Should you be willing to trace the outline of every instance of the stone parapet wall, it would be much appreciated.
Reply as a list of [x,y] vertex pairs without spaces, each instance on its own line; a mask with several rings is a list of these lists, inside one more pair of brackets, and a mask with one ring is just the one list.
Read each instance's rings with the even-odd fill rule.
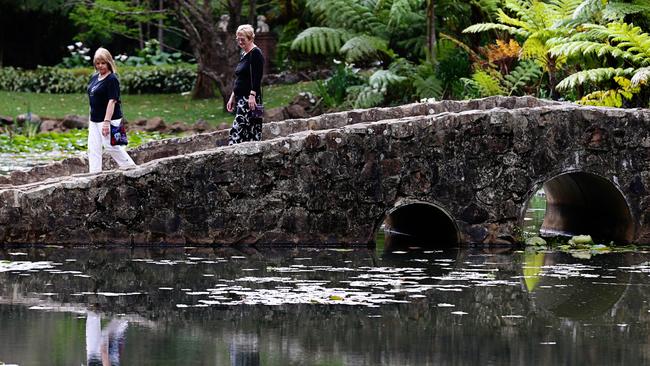
[[[495,108],[504,108],[515,109],[560,104],[556,102],[529,97],[491,97],[482,99],[463,101],[453,101],[447,100],[438,102],[409,104],[404,106],[348,111],[323,115],[305,119],[294,119],[268,123],[263,125],[263,139],[269,139],[279,137],[306,130],[319,130],[336,128],[355,123],[376,121],[392,118],[396,118],[473,110],[485,110]],[[134,149],[130,149],[129,153],[137,164],[141,164],[157,159],[211,149],[228,144],[228,129],[212,132],[151,142]],[[88,171],[86,157],[74,157],[46,165],[35,167],[26,171],[16,171],[7,176],[0,176],[0,185],[20,185],[39,181],[59,176],[81,174]],[[112,169],[117,168],[109,155],[104,155],[104,169]]]
[[[635,241],[650,244],[650,111],[554,105],[438,113],[428,114],[432,106],[420,104],[391,109],[346,112],[345,120],[340,114],[324,116],[319,120],[355,123],[341,127],[304,131],[272,139],[157,159],[129,171],[116,171],[59,178],[0,191],[0,243],[87,244],[179,244],[188,245],[227,244],[365,245],[373,239],[376,228],[388,211],[404,200],[431,202],[444,209],[456,222],[463,243],[512,244],[517,241],[520,220],[528,199],[544,182],[564,172],[581,171],[596,174],[614,183],[626,200],[636,222]],[[314,119],[285,123],[309,123]],[[405,118],[413,110],[421,111]],[[528,101],[524,98],[504,100]]]

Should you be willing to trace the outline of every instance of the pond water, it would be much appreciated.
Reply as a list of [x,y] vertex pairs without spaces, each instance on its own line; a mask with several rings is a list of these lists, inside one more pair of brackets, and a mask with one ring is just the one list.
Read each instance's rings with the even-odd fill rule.
[[23,153],[18,154],[12,153],[0,153],[0,175],[7,175],[14,171],[25,171],[35,166],[48,164],[54,161],[61,160],[78,155],[79,153],[64,152],[58,151],[49,151],[47,152]]
[[189,248],[71,249],[50,247],[0,248],[0,364],[29,365],[86,365],[91,364],[132,365],[471,365],[650,364],[650,348],[646,347],[650,332],[650,251],[594,254],[588,258],[561,252],[506,249],[456,249],[382,253],[366,249],[275,249]]

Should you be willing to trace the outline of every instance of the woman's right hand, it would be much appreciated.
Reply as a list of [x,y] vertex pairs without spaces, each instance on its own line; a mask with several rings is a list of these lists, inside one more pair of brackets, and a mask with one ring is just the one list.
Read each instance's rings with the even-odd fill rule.
[[228,101],[226,107],[226,108],[228,112],[232,112],[234,108],[234,99],[232,96]]

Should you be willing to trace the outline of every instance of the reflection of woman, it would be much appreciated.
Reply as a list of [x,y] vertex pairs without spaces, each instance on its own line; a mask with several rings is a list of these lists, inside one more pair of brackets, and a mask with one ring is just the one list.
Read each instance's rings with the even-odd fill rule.
[[89,169],[91,173],[101,172],[102,168],[102,145],[120,167],[136,166],[134,162],[126,152],[124,146],[112,146],[109,141],[110,125],[119,126],[122,120],[122,113],[120,105],[120,98],[119,81],[116,75],[117,69],[111,54],[104,48],[98,48],[93,59],[94,65],[97,72],[92,76],[88,86],[88,92],[90,107],[90,120],[88,134],[88,149]]
[[128,325],[127,321],[119,319],[112,319],[103,331],[101,329],[101,319],[100,315],[92,311],[88,311],[86,321],[86,334],[87,366],[119,366],[120,362],[120,355],[123,349],[125,334]]
[[263,73],[264,57],[261,51],[254,43],[254,31],[251,25],[246,24],[238,27],[236,34],[237,43],[242,50],[242,55],[235,71],[235,79],[232,93],[226,107],[230,113],[236,108],[236,115],[230,133],[230,140],[229,144],[234,144],[247,141],[257,141],[261,140],[262,122],[261,118],[251,118],[250,111],[256,108],[257,104],[262,103],[261,94],[261,82]]

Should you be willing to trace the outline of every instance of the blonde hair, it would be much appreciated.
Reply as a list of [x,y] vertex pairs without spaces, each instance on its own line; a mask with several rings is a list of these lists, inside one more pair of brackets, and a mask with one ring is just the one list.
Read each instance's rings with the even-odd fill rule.
[[249,24],[243,24],[238,27],[236,33],[238,35],[240,34],[246,37],[247,39],[252,40],[255,38],[254,30],[252,26]]
[[101,47],[96,50],[96,51],[94,55],[93,62],[93,67],[97,61],[102,61],[107,63],[109,68],[113,73],[117,73],[117,68],[114,60],[112,56],[108,50],[102,47]]

